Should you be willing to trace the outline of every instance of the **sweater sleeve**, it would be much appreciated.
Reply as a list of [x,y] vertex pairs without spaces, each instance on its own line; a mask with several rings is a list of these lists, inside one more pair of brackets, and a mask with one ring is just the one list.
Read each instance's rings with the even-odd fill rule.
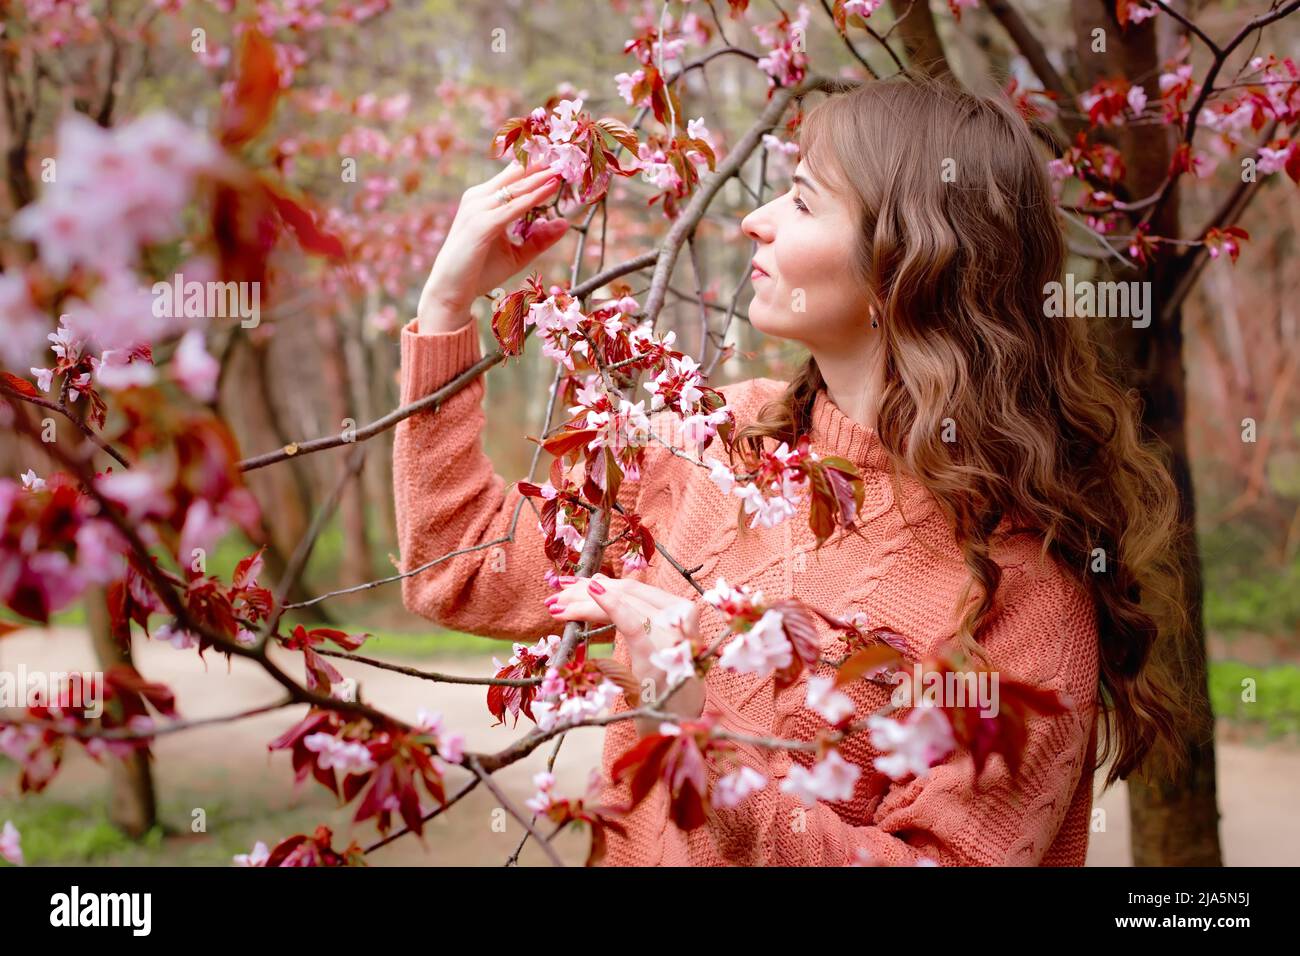
[[[1028,717],[1025,757],[1014,780],[1000,755],[988,759],[976,785],[972,757],[960,749],[922,777],[888,786],[869,825],[850,825],[825,801],[808,808],[800,798],[780,791],[780,779],[792,764],[788,751],[768,751],[746,744],[740,745],[742,761],[768,777],[768,785],[731,810],[720,810],[728,830],[736,826],[755,846],[754,866],[916,865],[926,860],[946,866],[1038,865],[1056,836],[1086,767],[1091,768],[1091,723],[1095,716],[1097,668],[1095,619],[1084,602],[1071,598],[1034,601],[995,619],[983,641],[1006,676],[1055,690],[1075,705],[1061,715]],[[1042,656],[1035,653],[1046,639],[1061,642],[1062,650],[1054,673],[1041,667]],[[861,766],[860,789],[875,769]],[[719,773],[711,766],[709,784],[715,783]]]
[[[561,629],[542,603],[551,592],[543,577],[552,566],[544,553],[544,540],[534,505],[497,474],[482,448],[485,385],[481,376],[442,403],[437,410],[422,410],[396,425],[393,456],[395,505],[402,571],[412,571],[452,552],[464,551],[402,580],[403,601],[407,608],[452,629],[499,639],[530,642]],[[482,356],[476,321],[452,332],[419,334],[413,320],[401,330],[401,403],[405,405],[437,390],[477,362]],[[635,500],[639,483],[629,480],[620,488],[619,501],[626,507]],[[478,548],[508,535],[516,507],[521,507],[513,540]],[[619,549],[612,547],[605,553],[616,557]]]

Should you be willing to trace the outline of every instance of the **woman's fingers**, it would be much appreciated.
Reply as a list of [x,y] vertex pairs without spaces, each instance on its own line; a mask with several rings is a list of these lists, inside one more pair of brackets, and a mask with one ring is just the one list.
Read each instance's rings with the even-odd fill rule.
[[507,189],[511,195],[517,198],[546,182],[549,177],[560,175],[547,167],[549,166],[532,166],[526,171],[521,170],[519,175],[495,185],[490,181],[478,188],[484,190],[480,195],[486,199],[490,206],[500,206],[497,194],[501,189]]
[[613,579],[598,575],[592,578],[564,578],[571,583],[545,601],[555,620],[607,624],[612,623],[625,638],[632,654],[645,658],[658,649],[671,646],[695,634],[698,627],[698,607],[690,600],[631,579]]
[[[537,184],[533,184],[534,177],[530,177],[511,190],[515,198],[507,203],[492,206],[493,222],[503,225],[517,219],[534,207],[540,205],[557,192],[561,181],[559,174],[551,173],[536,180]],[[494,196],[491,202],[498,203]]]
[[683,598],[662,589],[644,583],[633,578],[612,579],[602,574],[597,574],[592,578],[599,586],[618,588],[636,596],[657,608],[663,608]]
[[618,631],[624,635],[632,654],[646,659],[657,650],[671,647],[693,634],[697,619],[693,603],[683,598],[675,598],[665,606],[658,606],[628,589],[620,591],[593,592],[592,597],[604,610]]
[[591,623],[608,624],[610,620],[603,610],[593,599],[588,590],[590,579],[576,579],[559,592],[548,597],[545,602],[548,609],[556,620],[569,621],[579,620]]
[[512,161],[490,179],[481,184],[476,188],[490,194],[498,189],[511,184],[526,176],[546,168],[531,162],[526,168],[516,160]]

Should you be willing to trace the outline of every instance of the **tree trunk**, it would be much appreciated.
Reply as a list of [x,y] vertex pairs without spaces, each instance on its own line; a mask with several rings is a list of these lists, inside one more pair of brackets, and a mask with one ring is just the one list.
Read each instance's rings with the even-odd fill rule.
[[[1164,322],[1154,319],[1147,328],[1133,328],[1128,321],[1101,337],[1109,340],[1119,367],[1113,373],[1143,396],[1143,424],[1169,446],[1171,471],[1180,495],[1179,520],[1190,544],[1181,557],[1192,629],[1184,645],[1161,650],[1185,678],[1184,690],[1196,716],[1183,731],[1190,759],[1185,770],[1173,778],[1128,781],[1133,863],[1139,866],[1217,866],[1222,864],[1218,827],[1213,714],[1209,703],[1203,611],[1203,579],[1195,530],[1196,508],[1186,442],[1186,377],[1182,351],[1182,316],[1180,311]],[[1111,4],[1102,0],[1075,0],[1073,14],[1082,88],[1103,77],[1121,75],[1152,90],[1160,65],[1154,20],[1120,31]],[[1175,147],[1174,132],[1161,125],[1121,127],[1113,138],[1126,163],[1125,198],[1135,199],[1154,194],[1164,181]],[[1152,315],[1156,315],[1178,278],[1176,265],[1165,254],[1146,273],[1119,277],[1151,282]],[[1178,197],[1173,195],[1151,228],[1156,236],[1179,236]],[[1093,29],[1105,30],[1106,52],[1093,52]]]
[[[157,824],[157,804],[148,751],[136,750],[124,758],[108,760],[110,794],[109,817],[112,823],[133,839],[140,839]],[[131,665],[129,625],[125,633],[115,633],[102,589],[87,590],[85,601],[92,644],[101,670],[106,672],[115,665]]]

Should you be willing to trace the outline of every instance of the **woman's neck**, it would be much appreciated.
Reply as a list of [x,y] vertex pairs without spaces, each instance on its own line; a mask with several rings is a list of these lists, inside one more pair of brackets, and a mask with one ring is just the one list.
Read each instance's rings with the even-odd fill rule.
[[860,347],[829,352],[810,347],[826,386],[827,395],[845,416],[866,428],[874,431],[877,423],[877,415],[884,377],[883,361],[884,353],[878,335],[863,342]]

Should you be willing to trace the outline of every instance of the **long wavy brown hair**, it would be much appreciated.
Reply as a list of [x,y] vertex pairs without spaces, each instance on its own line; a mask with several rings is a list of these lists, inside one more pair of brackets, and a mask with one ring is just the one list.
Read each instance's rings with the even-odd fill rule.
[[[979,593],[961,620],[957,643],[987,660],[977,644],[1002,573],[989,551],[1004,517],[1014,532],[1040,532],[1044,548],[1094,596],[1099,634],[1099,717],[1105,726],[1099,765],[1114,757],[1104,785],[1158,765],[1173,772],[1186,764],[1181,735],[1193,713],[1177,690],[1180,679],[1156,652],[1159,642],[1180,643],[1190,630],[1177,549],[1187,546],[1178,517],[1178,493],[1160,442],[1143,440],[1140,398],[1105,375],[1084,318],[1047,318],[1044,305],[1046,283],[1061,280],[1066,253],[1042,153],[1028,124],[1010,104],[918,76],[902,75],[833,94],[803,117],[799,141],[801,156],[817,179],[838,188],[860,215],[856,260],[867,295],[862,321],[875,311],[884,350],[884,382],[875,430],[896,471],[902,469],[925,485],[947,517]],[[751,455],[769,440],[791,442],[811,430],[813,401],[826,384],[810,356],[780,398],[766,405],[735,437]],[[1105,555],[1106,571],[1093,571],[1095,548]],[[942,441],[945,425],[956,432],[957,441]]]

